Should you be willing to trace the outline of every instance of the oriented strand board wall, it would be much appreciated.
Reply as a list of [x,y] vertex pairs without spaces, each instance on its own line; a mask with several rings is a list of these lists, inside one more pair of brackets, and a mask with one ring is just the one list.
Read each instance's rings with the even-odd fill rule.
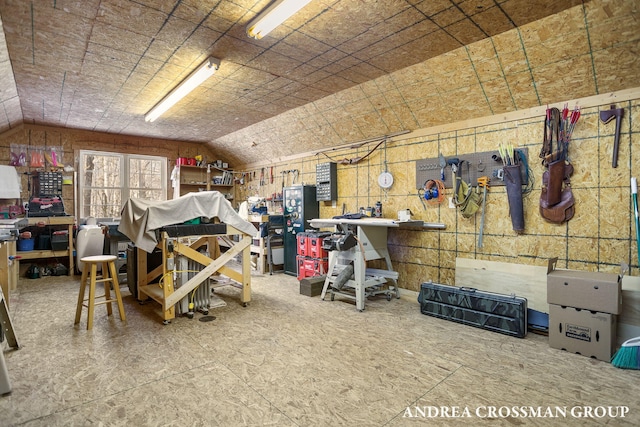
[[[418,219],[446,224],[445,231],[392,232],[389,239],[394,265],[400,273],[400,286],[416,291],[424,280],[455,284],[455,261],[457,257],[545,266],[547,257],[558,256],[562,268],[617,272],[620,261],[631,264],[631,275],[639,276],[628,179],[639,171],[640,157],[633,148],[638,144],[638,94],[625,98],[623,104],[607,93],[638,88],[637,42],[640,32],[637,22],[637,1],[593,0],[553,16],[504,33],[366,83],[250,127],[222,139],[227,145],[256,142],[259,147],[275,137],[304,142],[308,151],[410,129],[414,138],[397,139],[378,150],[361,163],[338,166],[339,198],[335,205],[321,203],[321,216],[341,214],[343,204],[350,213],[381,200],[385,217],[395,217],[398,209],[410,208]],[[422,208],[415,189],[415,161],[419,159],[466,154],[496,149],[500,141],[529,148],[535,184],[533,193],[525,200],[525,233],[518,237],[511,229],[504,187],[491,187],[488,201],[483,250],[476,247],[480,216],[467,220],[446,206]],[[569,151],[576,170],[572,180],[576,201],[576,216],[567,224],[555,225],[545,222],[537,212],[542,169],[537,157],[542,140],[542,121],[546,104],[561,107],[567,101],[572,109],[577,98],[599,97],[599,102],[586,102]],[[315,164],[364,156],[373,143],[357,149],[339,149],[314,155],[273,158],[288,155],[275,148],[262,164],[244,167],[260,176],[260,166],[274,167],[275,182],[261,185],[257,179],[238,187],[239,201],[249,195],[269,196],[282,190],[281,171],[300,170],[298,182],[315,183]],[[599,122],[598,113],[612,101],[625,108],[618,169],[611,168],[612,134],[616,125]],[[380,191],[375,179],[384,168],[385,162],[396,180],[389,192]],[[481,118],[493,115],[492,119],[479,124]]]
[[[479,41],[301,106],[213,141],[211,145],[234,152],[235,164],[260,163],[256,158],[262,158],[265,165],[291,155],[291,147],[304,147],[304,151],[319,150],[406,130],[422,129],[455,122],[511,112],[640,86],[640,63],[637,59],[640,40],[638,0],[590,0],[548,17]],[[480,7],[486,2],[462,2],[466,7],[476,3]],[[540,5],[535,1],[530,8]]]
[[[446,231],[392,231],[388,240],[395,269],[400,273],[400,286],[415,291],[419,290],[420,283],[429,280],[441,283],[455,284],[455,262],[458,257],[545,266],[549,257],[558,257],[561,268],[597,271],[618,272],[621,261],[631,265],[631,275],[639,275],[629,183],[631,176],[640,175],[640,151],[636,148],[640,142],[640,99],[633,99],[616,105],[625,109],[620,141],[619,166],[614,169],[611,165],[615,123],[603,124],[599,118],[599,111],[610,109],[609,103],[582,108],[582,115],[575,129],[569,152],[575,168],[572,185],[576,201],[576,216],[564,225],[549,224],[538,213],[543,168],[538,159],[543,137],[543,117],[530,112],[520,120],[493,118],[494,124],[471,126],[465,123],[453,124],[442,131],[425,130],[423,137],[393,141],[382,145],[365,160],[356,164],[338,165],[338,199],[334,206],[330,203],[321,202],[321,216],[328,217],[341,214],[343,204],[348,212],[355,212],[361,207],[373,206],[378,200],[382,202],[384,217],[395,218],[399,209],[410,208],[416,219],[446,224]],[[529,162],[535,181],[533,192],[524,200],[526,233],[519,235],[512,231],[505,188],[501,186],[491,187],[488,194],[483,249],[477,247],[480,215],[467,220],[447,204],[423,207],[415,189],[415,160],[436,157],[440,151],[447,157],[497,149],[498,143],[511,143],[529,150]],[[360,148],[326,152],[273,165],[276,179],[261,186],[258,181],[247,182],[238,188],[239,200],[248,195],[258,194],[267,197],[282,190],[282,171],[299,169],[298,183],[315,184],[315,164],[333,160],[350,159],[364,156],[375,144],[371,143]],[[376,178],[386,166],[396,179],[391,189],[385,192],[378,187]],[[569,100],[571,109],[576,101]]]
[[[217,159],[206,145],[176,141],[169,141],[147,138],[122,135],[115,135],[96,132],[63,129],[51,127],[25,125],[0,135],[0,164],[9,165],[11,144],[24,145],[30,148],[37,147],[63,147],[63,160],[64,164],[73,164],[77,170],[77,156],[79,150],[95,150],[109,152],[150,155],[167,157],[170,161],[168,168],[169,175],[177,157],[193,157],[198,154],[205,156],[208,161]],[[65,209],[68,214],[73,214],[75,210],[72,186],[63,186],[63,199],[65,203]],[[37,170],[29,167],[18,167],[18,172],[22,174],[22,200],[27,201],[29,197],[27,179],[23,172],[31,172]],[[168,182],[169,198],[173,196]]]

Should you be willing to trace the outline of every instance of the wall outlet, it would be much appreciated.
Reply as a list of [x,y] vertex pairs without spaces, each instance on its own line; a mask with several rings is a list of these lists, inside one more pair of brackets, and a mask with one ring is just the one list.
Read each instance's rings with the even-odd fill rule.
[[453,200],[453,197],[450,197],[449,200],[449,208],[454,209],[456,208],[455,204]]

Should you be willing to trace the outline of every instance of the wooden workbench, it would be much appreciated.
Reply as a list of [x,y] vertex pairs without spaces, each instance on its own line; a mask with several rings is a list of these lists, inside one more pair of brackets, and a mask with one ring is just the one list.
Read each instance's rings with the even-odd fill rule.
[[[170,237],[166,231],[162,231],[157,246],[162,252],[162,264],[146,275],[147,269],[147,254],[143,249],[137,248],[138,296],[140,301],[150,298],[161,305],[160,316],[164,324],[168,324],[175,316],[175,305],[212,275],[216,273],[222,274],[230,278],[241,290],[240,301],[245,306],[251,301],[251,279],[250,248],[252,237],[228,225],[220,224],[223,228],[221,232],[214,234],[195,236]],[[175,285],[173,275],[176,265],[176,256],[184,256],[203,266],[202,270],[177,289]],[[241,239],[233,244],[225,253],[221,253],[216,239],[240,234]],[[241,254],[241,271],[237,271],[227,266],[238,254]],[[208,256],[197,250],[206,244],[207,250]],[[150,283],[159,277],[160,283]],[[185,244],[184,240],[196,240]],[[225,239],[228,243],[233,239]]]
[[28,226],[35,226],[42,222],[46,226],[67,226],[68,232],[68,237],[69,241],[67,250],[56,251],[52,250],[43,250],[21,251],[18,254],[21,260],[27,260],[49,258],[67,258],[69,264],[68,275],[74,275],[74,256],[73,233],[73,228],[75,224],[75,216],[58,216],[56,217],[32,217],[28,218]]

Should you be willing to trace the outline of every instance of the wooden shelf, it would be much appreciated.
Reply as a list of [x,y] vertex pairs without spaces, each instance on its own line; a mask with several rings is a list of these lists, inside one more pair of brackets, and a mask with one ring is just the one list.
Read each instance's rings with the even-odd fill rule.
[[177,180],[177,195],[180,196],[191,192],[202,191],[210,191],[213,189],[219,189],[215,191],[229,193],[224,196],[229,200],[233,200],[233,191],[220,191],[223,190],[234,190],[234,184],[217,184],[213,183],[212,172],[216,170],[225,171],[230,171],[227,169],[221,169],[214,167],[205,167],[181,165],[176,168],[178,173]]
[[157,284],[151,284],[153,285],[139,286],[138,291],[148,296],[153,299],[153,300],[162,304],[164,300],[164,293],[162,288]]
[[23,260],[27,260],[51,258],[68,258],[69,266],[68,275],[75,275],[74,256],[73,233],[73,228],[75,224],[75,216],[60,216],[56,217],[28,217],[28,226],[35,226],[39,224],[43,224],[46,226],[61,226],[66,225],[68,234],[68,249],[58,251],[50,250],[17,251],[16,255],[17,255]]
[[36,225],[40,223],[44,223],[46,225],[71,225],[75,224],[75,217],[71,216],[53,216],[49,217],[31,217],[27,218],[29,225]]
[[208,184],[210,181],[210,173],[206,167],[195,166],[179,165],[178,168],[177,184],[178,188],[178,195],[181,196],[191,192],[209,190],[210,188]]
[[[257,255],[256,266],[257,273],[266,274],[269,270],[269,266],[267,260],[267,238],[262,237],[258,238],[254,237],[250,248],[251,253]],[[269,222],[269,214],[260,214],[254,213],[249,215],[249,219],[248,220],[260,229],[260,224]],[[272,252],[275,253],[285,249],[283,241],[281,244],[274,244],[272,247]],[[274,265],[280,267],[282,264],[276,264]]]
[[68,256],[68,250],[57,251],[49,250],[33,250],[29,251],[17,251],[21,259],[28,259],[51,258],[55,258],[53,257],[62,258]]

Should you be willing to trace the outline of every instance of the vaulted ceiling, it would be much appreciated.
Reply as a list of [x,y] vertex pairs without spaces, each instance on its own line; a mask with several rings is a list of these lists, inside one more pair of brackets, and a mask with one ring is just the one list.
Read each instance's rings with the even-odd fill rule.
[[[625,79],[593,86],[599,50],[624,42],[605,41],[591,33],[605,32],[604,24],[614,18],[619,25],[638,26],[634,1],[471,0],[315,0],[262,40],[247,38],[245,25],[270,3],[266,0],[62,0],[50,1],[0,0],[0,132],[27,123],[206,143],[232,164],[250,164],[274,157],[352,142],[385,134],[460,119],[530,107],[564,96],[585,78],[587,88],[575,89],[583,96],[636,84]],[[222,61],[217,73],[154,123],[145,123],[144,114],[210,55]],[[553,65],[566,60],[573,61],[575,79],[541,73],[545,69],[558,73]],[[638,31],[626,31],[626,41],[637,49]],[[533,46],[544,46],[549,57],[533,51]],[[590,45],[583,46],[591,34]]]

